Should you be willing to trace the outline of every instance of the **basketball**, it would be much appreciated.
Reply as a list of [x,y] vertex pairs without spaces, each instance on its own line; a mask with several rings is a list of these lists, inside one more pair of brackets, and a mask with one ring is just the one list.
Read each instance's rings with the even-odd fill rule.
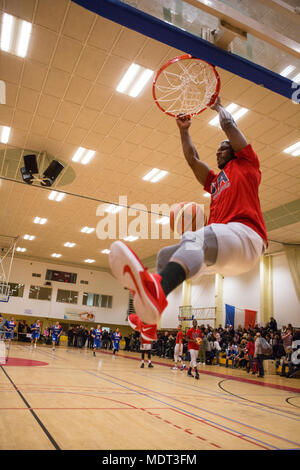
[[170,227],[173,232],[180,235],[187,231],[195,231],[201,229],[206,223],[206,221],[203,207],[201,205],[194,202],[181,202],[172,207],[170,214]]

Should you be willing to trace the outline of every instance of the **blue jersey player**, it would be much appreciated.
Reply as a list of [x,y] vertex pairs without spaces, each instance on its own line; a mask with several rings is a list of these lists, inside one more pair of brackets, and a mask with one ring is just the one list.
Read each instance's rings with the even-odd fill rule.
[[16,322],[15,322],[13,317],[12,316],[11,320],[7,320],[4,325],[4,329],[6,330],[6,339],[12,340],[14,337],[14,331],[16,326]]
[[31,348],[34,343],[34,348],[36,348],[37,341],[38,341],[40,337],[40,333],[41,325],[39,320],[36,321],[36,322],[31,325]]
[[120,334],[119,328],[116,328],[116,329],[112,336],[113,348],[113,354],[114,356],[116,352],[119,351],[119,344],[122,337],[121,332]]
[[93,345],[93,355],[96,356],[96,349],[100,349],[101,347],[102,336],[103,334],[101,329],[101,325],[97,325],[97,328],[93,330],[92,334],[93,340],[94,338]]
[[62,332],[62,328],[59,323],[60,322],[56,322],[56,323],[52,328],[52,344],[53,352],[55,349],[55,345],[59,343],[58,342]]

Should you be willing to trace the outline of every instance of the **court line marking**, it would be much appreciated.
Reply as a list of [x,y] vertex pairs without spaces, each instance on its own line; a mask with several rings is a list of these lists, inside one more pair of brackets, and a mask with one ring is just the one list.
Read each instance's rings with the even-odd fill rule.
[[[155,392],[160,395],[165,396],[168,398],[183,404],[200,410],[212,415],[217,416],[223,419],[231,421],[235,423],[249,428],[258,432],[260,432],[274,438],[288,442],[297,446],[300,446],[300,444],[289,440],[280,436],[276,435],[273,434],[255,427],[238,421],[219,414],[205,409],[193,404],[185,402],[176,398],[170,397],[168,395],[161,392]],[[126,381],[123,379],[118,379],[126,383],[137,386],[144,389],[145,390],[152,392],[152,391],[141,385],[132,384],[131,382]],[[221,426],[223,425],[217,423],[215,423]],[[104,374],[107,375],[109,374]]]
[[3,365],[0,366],[3,372],[11,383],[16,391],[19,395],[25,404],[27,408],[40,426],[43,431],[46,435],[56,450],[61,450],[59,446],[45,426],[30,406],[29,404],[23,395],[5,370],[2,366]]
[[[202,419],[204,424],[209,425],[212,423],[217,429],[223,432],[233,435],[238,438],[243,439],[245,435],[248,438],[253,440],[252,444],[265,449],[269,449],[270,447],[274,449],[279,450],[279,448],[260,440],[236,431],[231,429],[226,426],[219,424],[188,411],[182,409],[145,393],[136,390],[137,395],[141,395],[169,406],[170,408],[187,414],[187,416],[194,417],[198,419]],[[92,372],[82,369],[87,373],[107,382],[114,383],[119,386],[130,390],[134,390],[126,386],[100,376]],[[100,373],[112,378],[116,379],[116,378],[108,374]],[[118,379],[122,381],[127,382],[121,379]]]

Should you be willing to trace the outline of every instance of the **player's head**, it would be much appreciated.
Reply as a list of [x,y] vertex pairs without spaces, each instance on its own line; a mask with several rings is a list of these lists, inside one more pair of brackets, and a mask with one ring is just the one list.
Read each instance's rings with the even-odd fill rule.
[[116,328],[116,332],[119,332],[119,328]]
[[192,323],[194,328],[198,327],[197,326],[197,321],[195,318]]
[[179,323],[177,329],[180,330],[182,329],[182,325],[180,324]]
[[236,158],[234,152],[233,148],[228,140],[225,140],[221,142],[216,154],[218,167],[221,170],[225,167],[228,162],[233,159]]
[[99,323],[97,326],[97,329],[101,329],[101,325]]

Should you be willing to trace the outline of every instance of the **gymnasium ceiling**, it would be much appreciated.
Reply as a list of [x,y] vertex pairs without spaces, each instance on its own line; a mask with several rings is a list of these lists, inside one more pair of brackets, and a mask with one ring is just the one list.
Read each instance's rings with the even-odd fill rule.
[[[160,111],[153,101],[150,81],[139,97],[135,98],[116,92],[116,86],[132,61],[155,71],[167,60],[183,53],[96,15],[67,0],[0,0],[1,14],[5,12],[34,23],[27,56],[23,58],[0,51],[0,79],[6,81],[7,103],[0,105],[0,125],[12,127],[8,144],[0,145],[0,235],[19,236],[18,246],[26,248],[26,252],[15,255],[21,258],[47,261],[56,264],[76,265],[93,269],[108,269],[108,256],[100,252],[109,247],[112,240],[99,240],[94,232],[86,235],[80,231],[83,226],[96,228],[99,219],[95,211],[102,201],[118,203],[120,195],[126,196],[128,206],[145,205],[147,210],[151,211],[151,204],[171,204],[181,201],[196,201],[205,205],[208,211],[209,201],[185,162],[175,121]],[[294,157],[282,152],[285,148],[300,140],[300,119],[299,106],[287,99],[219,68],[221,80],[221,97],[224,105],[234,102],[250,111],[237,123],[260,157],[262,174],[260,197],[270,239],[287,243],[300,243],[300,157]],[[21,183],[20,169],[23,165],[23,152],[35,151],[40,162],[44,153],[62,162],[66,167],[51,189],[67,192],[62,202],[48,200],[50,190]],[[192,121],[191,134],[201,158],[216,171],[216,150],[223,135],[221,130],[207,124],[216,114],[211,110],[207,110]],[[133,249],[144,259],[151,259],[160,248],[170,244],[170,240],[146,240],[132,242]],[[79,146],[97,151],[88,166],[73,162],[72,157]],[[142,177],[154,167],[169,172],[162,181],[155,184],[143,181]],[[48,218],[46,225],[35,225],[32,220],[37,216]],[[270,242],[269,252],[282,250],[282,244]],[[35,235],[35,240],[30,241],[22,239],[25,234]],[[64,247],[65,242],[77,243],[74,248]],[[84,259],[95,259],[94,263],[87,266]],[[61,258],[53,259],[51,253],[61,253]]]

